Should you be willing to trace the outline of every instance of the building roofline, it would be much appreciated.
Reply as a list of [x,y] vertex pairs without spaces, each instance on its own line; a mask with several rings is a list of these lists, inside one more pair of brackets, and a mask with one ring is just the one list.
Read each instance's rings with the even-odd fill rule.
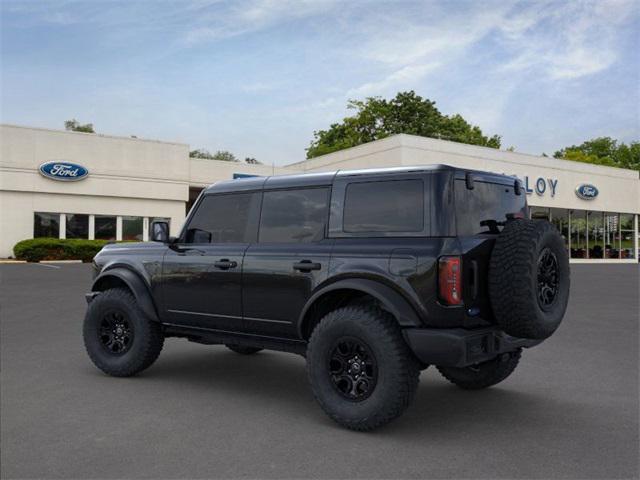
[[185,143],[143,138],[112,135],[99,133],[80,132],[56,129],[41,127],[28,126],[6,123],[0,123],[0,127],[19,128],[19,129],[43,131],[63,134],[76,135],[82,135],[94,137],[99,137],[113,139],[134,141],[135,142],[147,142],[172,145],[189,147],[189,144]]
[[[589,169],[593,169],[593,173],[619,177],[631,177],[630,173],[640,179],[640,172],[630,169],[593,164],[558,158],[519,152],[515,152],[483,146],[468,144],[446,140],[409,134],[395,134],[387,137],[337,151],[295,163],[285,165],[285,167],[293,166],[304,169],[305,164],[310,164],[324,157],[328,160],[332,156],[343,155],[348,151],[356,151],[387,143],[392,139],[397,142],[397,146],[402,146],[410,148],[419,148],[414,144],[407,143],[413,141],[451,147],[445,150],[433,149],[436,151],[467,156],[475,156],[489,160],[525,165],[535,165],[534,159],[540,162],[563,162],[566,169],[571,171]],[[337,161],[319,165],[317,167],[327,167],[334,163],[340,163],[341,159]],[[543,165],[542,163],[538,166],[545,168],[558,168],[558,166]],[[485,151],[489,155],[482,155]],[[503,157],[512,157],[511,159]],[[496,158],[499,156],[504,158]]]

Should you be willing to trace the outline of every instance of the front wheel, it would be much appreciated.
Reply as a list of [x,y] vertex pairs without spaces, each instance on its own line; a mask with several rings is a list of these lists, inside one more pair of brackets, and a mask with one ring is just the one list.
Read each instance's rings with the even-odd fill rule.
[[373,306],[357,305],[339,309],[327,314],[313,331],[307,349],[307,371],[314,395],[322,408],[334,421],[347,428],[360,431],[368,431],[384,424],[401,415],[411,402],[417,389],[420,369],[417,361],[409,350],[393,317],[389,314]]
[[149,367],[157,358],[163,346],[164,338],[160,325],[148,319],[138,306],[134,296],[126,289],[117,288],[104,291],[89,304],[85,317],[83,327],[83,337],[86,350],[94,365],[104,372],[112,376],[121,377],[132,376]]
[[518,364],[521,356],[521,349],[512,352],[504,353],[493,359],[482,363],[462,368],[452,367],[437,367],[438,370],[447,380],[463,389],[474,390],[486,388],[497,384],[504,380],[514,371]]

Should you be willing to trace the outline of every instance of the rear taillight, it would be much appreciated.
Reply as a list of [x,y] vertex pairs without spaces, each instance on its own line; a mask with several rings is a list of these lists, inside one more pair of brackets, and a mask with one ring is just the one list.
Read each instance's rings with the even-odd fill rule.
[[444,256],[439,259],[438,271],[439,281],[439,297],[442,303],[449,305],[462,305],[462,281],[461,258],[457,256]]

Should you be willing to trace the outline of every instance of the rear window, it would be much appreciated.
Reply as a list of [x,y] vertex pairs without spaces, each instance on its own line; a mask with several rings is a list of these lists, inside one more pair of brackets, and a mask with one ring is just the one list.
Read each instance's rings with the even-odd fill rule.
[[422,232],[424,228],[424,189],[422,180],[413,179],[411,180],[402,180],[352,183],[347,186],[345,196],[343,220],[343,230],[348,233],[379,232],[407,233],[414,232]]
[[457,231],[460,236],[490,232],[490,225],[481,225],[481,222],[488,221],[504,222],[509,214],[524,214],[525,204],[525,195],[515,195],[513,186],[475,181],[473,190],[466,189],[465,180],[455,180],[456,217]]

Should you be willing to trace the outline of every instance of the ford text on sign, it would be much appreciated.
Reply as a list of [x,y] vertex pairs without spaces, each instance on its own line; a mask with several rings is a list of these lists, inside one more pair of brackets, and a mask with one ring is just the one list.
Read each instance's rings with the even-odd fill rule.
[[39,170],[42,175],[53,180],[64,181],[76,181],[81,180],[88,176],[88,170],[84,167],[75,163],[60,161],[52,161],[40,165]]

